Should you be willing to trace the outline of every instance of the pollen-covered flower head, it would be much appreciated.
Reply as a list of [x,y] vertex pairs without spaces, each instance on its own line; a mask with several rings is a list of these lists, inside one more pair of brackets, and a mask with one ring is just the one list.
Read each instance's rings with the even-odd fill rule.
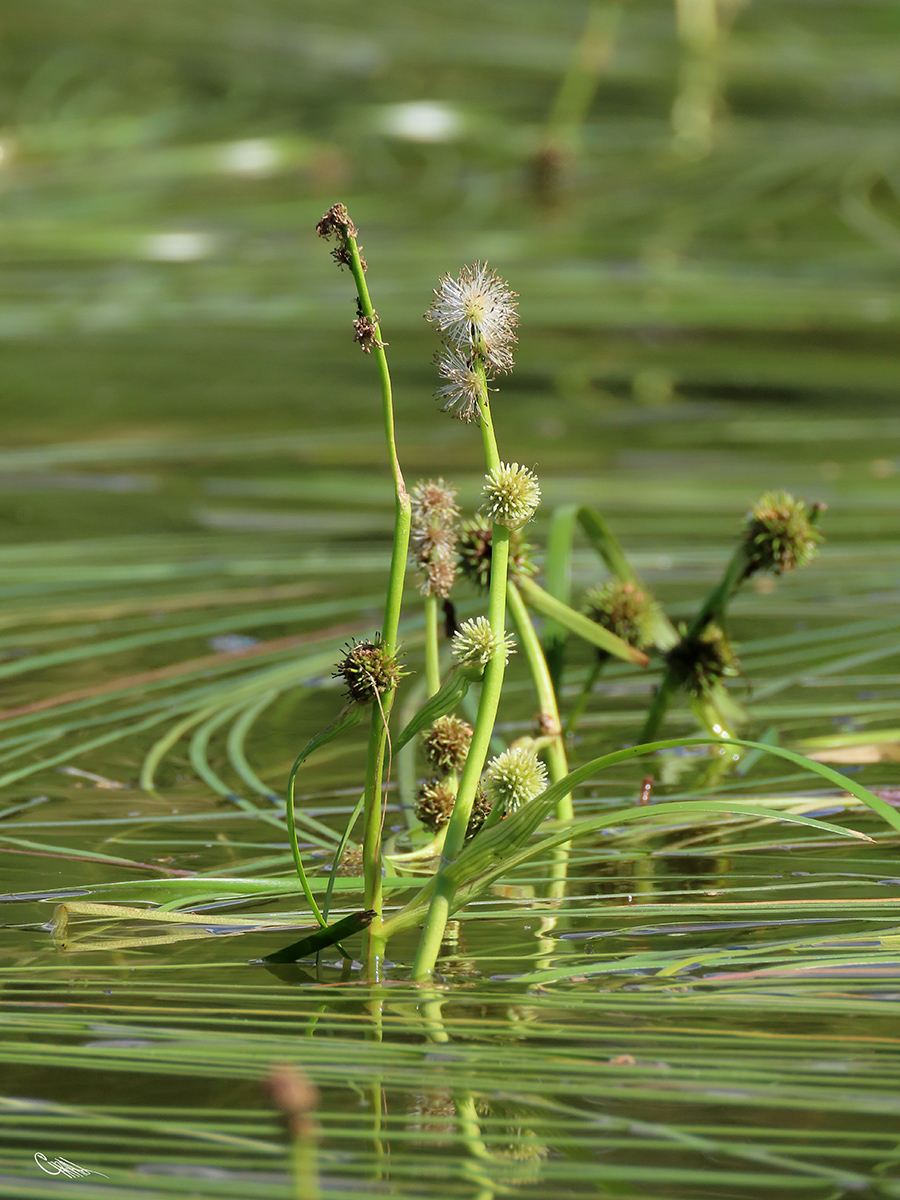
[[482,507],[491,520],[503,525],[512,530],[518,529],[532,518],[541,500],[541,491],[537,478],[531,470],[517,463],[507,464],[502,463],[488,474],[483,489],[484,503]]
[[496,638],[487,617],[480,616],[463,621],[451,642],[451,652],[461,666],[468,667],[485,667],[490,662],[499,646],[504,650],[506,662],[516,646],[512,634],[505,634],[502,639]]
[[506,372],[513,368],[512,350],[516,340],[515,329],[517,322],[516,295],[499,275],[489,269],[486,263],[477,262],[471,266],[463,267],[458,277],[447,275],[442,278],[426,316],[436,327],[447,345],[456,348],[464,355],[474,351],[494,370]]
[[814,521],[822,510],[822,506],[816,504],[808,513],[805,503],[784,492],[766,492],[748,515],[744,530],[744,541],[750,561],[747,574],[768,570],[777,575],[807,565],[817,553],[823,538],[814,525]]
[[659,606],[648,593],[632,582],[614,579],[586,591],[583,601],[582,610],[590,619],[637,649],[641,649],[652,643],[654,624],[659,615]]
[[533,799],[546,789],[548,781],[547,769],[531,747],[516,747],[496,756],[488,765],[486,772],[486,792],[495,805],[501,805],[503,813],[509,813]]

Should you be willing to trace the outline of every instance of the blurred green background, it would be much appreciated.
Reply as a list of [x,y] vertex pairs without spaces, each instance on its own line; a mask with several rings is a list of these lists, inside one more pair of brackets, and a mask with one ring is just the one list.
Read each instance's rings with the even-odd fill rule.
[[[440,6],[392,0],[373,6],[277,0],[161,1],[8,0],[0,33],[0,321],[5,442],[9,445],[116,437],[138,439],[376,424],[369,365],[348,342],[352,295],[312,230],[324,207],[343,198],[361,229],[375,301],[389,341],[406,437],[459,441],[461,430],[438,428],[429,405],[433,337],[421,318],[438,275],[484,257],[522,294],[519,369],[502,395],[523,405],[508,429],[516,450],[585,458],[585,445],[566,436],[607,427],[639,408],[650,425],[693,403],[701,421],[725,401],[733,412],[764,403],[810,415],[885,411],[894,396],[899,298],[900,7],[891,0],[678,0],[462,2]],[[809,450],[813,427],[790,447]]]

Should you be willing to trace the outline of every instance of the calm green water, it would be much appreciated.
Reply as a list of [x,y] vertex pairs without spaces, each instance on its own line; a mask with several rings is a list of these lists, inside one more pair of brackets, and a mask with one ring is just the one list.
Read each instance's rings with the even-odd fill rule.
[[[674,755],[655,763],[658,797],[740,798],[818,816],[871,834],[868,844],[756,819],[673,820],[578,843],[562,897],[542,861],[516,873],[464,913],[440,963],[441,1022],[407,981],[415,938],[398,937],[380,987],[334,957],[278,970],[253,963],[310,924],[292,893],[237,897],[238,886],[198,880],[293,878],[277,803],[296,753],[342,706],[329,672],[344,639],[377,627],[393,515],[372,365],[351,344],[352,290],[312,231],[324,208],[343,197],[360,227],[394,375],[401,456],[408,479],[442,472],[473,508],[481,485],[479,437],[435,408],[432,334],[421,318],[439,274],[487,257],[521,295],[521,352],[494,405],[502,455],[537,467],[546,499],[532,539],[542,546],[553,506],[582,501],[602,510],[674,620],[687,616],[721,571],[748,505],[770,486],[828,503],[826,550],[807,572],[740,596],[732,611],[750,737],[777,733],[784,745],[854,733],[879,761],[843,765],[890,800],[900,798],[897,347],[900,232],[898,141],[900,7],[874,0],[722,4],[715,48],[702,41],[703,6],[682,5],[682,40],[664,0],[598,6],[586,54],[598,72],[578,129],[546,125],[589,9],[581,2],[342,5],[11,1],[0,34],[0,343],[4,445],[0,453],[0,849],[3,889],[0,1196],[293,1197],[284,1134],[261,1082],[276,1061],[300,1065],[319,1087],[323,1195],[721,1198],[899,1194],[897,835],[789,763]],[[654,676],[610,669],[571,754],[575,762],[636,739]],[[337,831],[356,800],[365,755],[361,737],[322,752],[303,776],[303,809]],[[208,927],[72,914],[66,952],[48,929],[61,888],[106,904],[182,903],[210,914]],[[577,798],[579,816],[636,797],[646,765],[610,770]],[[523,665],[514,660],[500,730],[507,739],[530,730],[533,705]],[[76,1184],[40,1172],[35,1152],[105,1174]],[[421,668],[421,615],[411,588],[404,632],[409,666]],[[149,747],[173,729],[150,791],[138,782]],[[578,548],[574,594],[600,578],[595,558]],[[335,897],[341,911],[361,906],[359,880],[344,876]],[[409,782],[401,773],[386,821],[400,832]],[[591,653],[571,648],[573,697]],[[676,708],[666,728],[689,737],[693,718]],[[284,928],[228,926],[234,911]],[[247,763],[235,753],[235,724],[245,720]],[[478,612],[479,598],[461,588],[460,612]],[[308,845],[322,879],[331,854]]]

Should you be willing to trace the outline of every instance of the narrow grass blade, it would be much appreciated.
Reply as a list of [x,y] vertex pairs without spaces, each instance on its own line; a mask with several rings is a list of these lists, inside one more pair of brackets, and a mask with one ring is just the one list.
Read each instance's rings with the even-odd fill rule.
[[437,693],[422,706],[393,743],[393,753],[397,754],[416,734],[429,727],[435,720],[451,711],[464,699],[471,682],[462,671],[454,670]]

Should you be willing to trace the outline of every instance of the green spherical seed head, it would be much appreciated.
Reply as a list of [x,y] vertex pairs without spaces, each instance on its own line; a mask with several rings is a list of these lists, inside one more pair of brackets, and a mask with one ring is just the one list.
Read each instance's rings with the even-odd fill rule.
[[808,513],[805,503],[784,492],[768,492],[763,495],[748,516],[744,529],[743,537],[749,560],[748,574],[768,570],[777,575],[807,565],[818,552],[818,545],[824,540],[811,520],[822,508],[817,505]]
[[350,642],[347,652],[333,673],[335,678],[342,678],[345,682],[347,695],[358,703],[369,703],[376,696],[395,689],[404,675],[396,656],[391,654],[377,636],[373,641]]
[[709,625],[699,637],[687,638],[682,631],[682,639],[666,654],[666,660],[672,669],[679,686],[695,699],[703,699],[711,694],[716,683],[726,677],[734,677],[740,673],[739,664],[721,628],[716,625]]
[[[465,522],[461,527],[457,544],[457,552],[460,570],[464,576],[481,589],[488,590],[490,585],[491,571],[492,523],[482,516],[476,516],[473,520]],[[536,570],[531,558],[531,546],[523,542],[519,530],[511,531],[509,542],[509,575],[513,580],[535,574]]]
[[451,780],[444,778],[433,778],[420,785],[417,794],[414,811],[416,817],[424,827],[435,833],[449,822],[452,813],[456,795],[456,786]]
[[640,649],[651,643],[654,623],[659,613],[659,606],[647,593],[634,583],[615,579],[586,591],[581,610],[593,621],[636,648]]

